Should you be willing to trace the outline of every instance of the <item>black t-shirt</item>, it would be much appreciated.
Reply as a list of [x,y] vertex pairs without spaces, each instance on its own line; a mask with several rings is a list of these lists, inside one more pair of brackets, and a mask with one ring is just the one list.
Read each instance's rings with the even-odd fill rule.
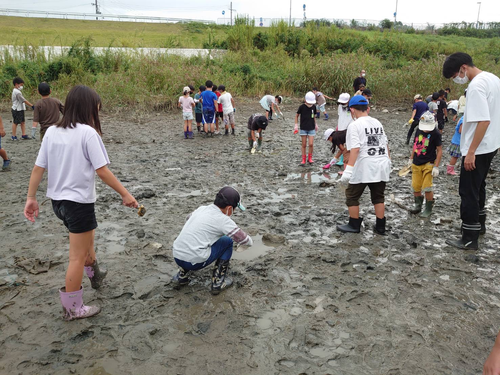
[[436,119],[444,119],[444,109],[447,109],[447,105],[445,100],[443,99],[439,99],[437,102],[438,108],[436,117],[438,118]]
[[302,104],[298,109],[296,113],[300,115],[300,129],[309,131],[311,130],[315,130],[315,116],[317,112],[315,107],[317,106],[313,105],[309,108],[306,104]]
[[257,123],[258,118],[263,115],[259,113],[257,113],[250,116],[250,117],[247,124],[247,128],[250,130],[258,131],[259,127]]
[[414,140],[414,147],[413,145],[414,154],[413,163],[416,165],[422,165],[436,160],[437,154],[436,148],[442,145],[442,139],[440,131],[436,128],[432,131],[427,133],[422,131],[418,128]]
[[359,86],[362,84],[364,84],[366,87],[366,79],[363,77],[357,77],[354,81],[353,85],[354,89],[355,92],[359,90]]

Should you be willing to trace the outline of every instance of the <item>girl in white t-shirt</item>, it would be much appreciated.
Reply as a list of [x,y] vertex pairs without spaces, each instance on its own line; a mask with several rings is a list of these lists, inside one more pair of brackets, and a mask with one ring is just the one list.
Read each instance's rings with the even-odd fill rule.
[[95,306],[87,306],[83,304],[83,289],[81,283],[84,270],[89,278],[93,289],[99,288],[107,272],[99,269],[94,248],[94,237],[97,224],[94,209],[96,199],[95,184],[95,173],[105,183],[121,195],[124,205],[128,207],[138,207],[137,201],[123,186],[108,168],[109,161],[107,153],[101,138],[102,133],[98,114],[101,104],[100,96],[93,90],[80,84],[71,89],[66,99],[64,115],[59,124],[49,127],[46,132],[31,175],[24,214],[27,219],[34,222],[39,213],[39,206],[35,196],[45,170],[48,170],[47,189],[47,197],[51,199],[54,212],[69,230],[69,263],[66,275],[65,287],[60,289],[60,296],[65,319],[70,320],[90,317],[100,312],[100,308]]
[[[352,117],[348,107],[348,105],[350,98],[350,93],[342,93],[339,97],[337,101],[339,103],[338,110],[338,125],[336,131],[339,132],[346,132],[349,124],[352,122]],[[344,159],[344,155],[342,154],[342,150],[339,146],[339,150],[332,160],[331,164],[336,164],[340,166],[348,163]],[[345,145],[342,147],[345,148]]]
[[193,112],[192,111],[195,106],[195,103],[192,97],[190,97],[190,88],[186,86],[183,90],[183,96],[179,97],[178,108],[182,107],[183,112],[184,128],[184,139],[194,139],[192,129]]

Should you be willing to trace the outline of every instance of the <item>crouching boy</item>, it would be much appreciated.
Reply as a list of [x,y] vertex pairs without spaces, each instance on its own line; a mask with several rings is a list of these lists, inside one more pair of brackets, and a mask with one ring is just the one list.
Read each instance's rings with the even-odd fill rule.
[[[442,147],[441,132],[436,127],[436,122],[432,113],[427,110],[420,119],[414,142],[412,154],[408,162],[412,167],[412,186],[414,193],[415,207],[410,211],[415,214],[420,213],[420,217],[426,218],[431,215],[434,203],[432,187],[433,177],[437,177],[439,173],[439,165],[442,155]],[[426,202],[424,211],[421,212],[424,198],[421,193],[424,192]]]
[[175,261],[179,267],[179,272],[172,278],[177,287],[189,284],[188,272],[202,269],[215,262],[212,275],[211,293],[215,295],[231,286],[233,282],[227,275],[230,260],[232,256],[234,242],[247,246],[251,246],[253,242],[250,236],[240,229],[230,217],[237,206],[242,211],[246,210],[240,202],[240,195],[234,188],[226,186],[217,193],[214,203],[210,205],[200,207],[190,214],[179,235],[173,244],[173,254]]
[[371,195],[371,200],[374,206],[376,217],[375,233],[384,235],[386,230],[385,205],[385,186],[389,179],[391,168],[391,162],[389,156],[388,140],[382,125],[378,120],[369,116],[368,100],[359,94],[349,100],[349,109],[354,120],[347,129],[346,140],[347,151],[350,151],[349,161],[340,180],[342,184],[348,184],[346,191],[346,202],[349,213],[349,223],[344,225],[337,225],[337,230],[342,232],[359,233],[361,225],[363,219],[359,215],[359,199],[368,185]]

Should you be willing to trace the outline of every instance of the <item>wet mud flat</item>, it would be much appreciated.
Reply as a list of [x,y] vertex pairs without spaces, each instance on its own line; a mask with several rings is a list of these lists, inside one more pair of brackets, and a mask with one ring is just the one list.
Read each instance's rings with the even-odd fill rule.
[[[237,136],[220,136],[183,141],[181,113],[154,113],[132,121],[127,113],[103,116],[103,137],[112,163],[110,168],[149,211],[141,219],[135,211],[121,206],[118,195],[98,181],[96,249],[101,264],[110,270],[101,290],[95,292],[84,277],[84,302],[101,305],[103,311],[94,318],[70,322],[62,321],[58,290],[63,285],[68,256],[68,234],[52,212],[50,202],[43,204],[36,224],[27,223],[22,214],[29,178],[39,145],[38,141],[1,142],[13,160],[12,171],[0,174],[0,374],[9,374],[357,374],[479,374],[500,327],[499,237],[500,233],[500,157],[495,158],[487,183],[487,234],[481,237],[479,252],[464,252],[444,245],[446,237],[459,235],[459,212],[458,177],[446,176],[444,167],[435,181],[436,204],[430,220],[414,217],[404,207],[412,205],[411,176],[399,177],[396,172],[406,164],[410,150],[404,143],[410,112],[372,110],[371,115],[382,121],[389,138],[394,171],[386,191],[388,236],[377,236],[370,229],[376,220],[367,192],[362,198],[361,211],[364,221],[360,235],[340,234],[334,227],[348,218],[343,189],[336,183],[338,166],[324,174],[320,167],[332,158],[327,144],[318,136],[315,140],[315,166],[300,167],[299,138],[293,134],[293,117],[298,104],[285,104],[286,120],[273,120],[265,133],[263,152],[252,155],[246,150],[246,119],[259,109],[258,104],[248,103],[237,108]],[[236,286],[215,297],[209,293],[210,269],[195,273],[189,286],[175,291],[169,279],[176,271],[170,248],[189,213],[200,205],[211,203],[218,189],[227,184],[240,190],[247,212],[236,212],[233,219],[256,239],[256,248],[236,249],[230,270]],[[332,121],[319,120],[320,132],[336,124],[336,110],[330,110]],[[444,148],[449,144],[454,126],[448,124],[444,136]],[[39,203],[44,202],[45,180],[38,193]],[[4,127],[10,132],[9,115],[3,112]],[[450,158],[444,152],[443,164]]]

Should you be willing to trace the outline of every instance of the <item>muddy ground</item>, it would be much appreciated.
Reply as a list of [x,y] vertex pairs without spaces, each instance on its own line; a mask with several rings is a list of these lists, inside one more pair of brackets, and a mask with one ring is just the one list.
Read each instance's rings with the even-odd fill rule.
[[[394,171],[386,192],[389,236],[374,235],[371,229],[375,219],[368,192],[363,197],[361,210],[364,217],[363,232],[357,235],[337,233],[335,226],[348,220],[343,191],[335,182],[337,167],[324,175],[320,167],[331,158],[327,143],[317,136],[314,167],[300,167],[299,139],[292,134],[295,102],[284,105],[287,120],[273,121],[265,134],[263,154],[250,155],[246,150],[245,130],[247,116],[259,110],[257,102],[238,106],[236,136],[182,140],[180,113],[157,113],[132,121],[127,113],[103,116],[104,141],[112,162],[110,168],[149,210],[143,218],[121,205],[118,195],[98,181],[96,249],[101,263],[110,270],[102,290],[94,291],[84,277],[84,301],[102,306],[99,316],[79,321],[63,322],[57,288],[63,287],[69,247],[67,231],[51,210],[50,202],[45,203],[34,226],[23,218],[23,208],[30,174],[40,141],[1,142],[13,160],[12,171],[0,174],[0,374],[393,374],[479,374],[500,327],[499,236],[499,213],[500,157],[496,157],[488,181],[488,233],[480,239],[481,251],[465,252],[446,246],[445,239],[459,234],[458,178],[442,173],[436,180],[436,205],[429,221],[410,215],[403,207],[412,203],[411,176],[398,177],[397,172],[407,161],[409,150],[403,143],[410,113],[393,108],[386,114],[379,107],[370,113],[382,122],[389,136]],[[218,189],[226,184],[239,188],[248,211],[235,213],[234,220],[256,238],[257,246],[236,254],[230,271],[237,285],[217,297],[209,293],[209,270],[197,272],[189,286],[180,291],[173,290],[170,278],[176,272],[170,248],[188,213],[201,205],[212,203]],[[454,126],[448,125],[444,138],[445,147],[449,144]],[[4,124],[10,136],[10,116],[3,112]],[[337,120],[319,121],[321,132]],[[45,186],[43,182],[38,192],[39,202],[44,202]],[[331,118],[336,119],[336,109],[330,109]],[[399,204],[391,202],[391,194]]]

